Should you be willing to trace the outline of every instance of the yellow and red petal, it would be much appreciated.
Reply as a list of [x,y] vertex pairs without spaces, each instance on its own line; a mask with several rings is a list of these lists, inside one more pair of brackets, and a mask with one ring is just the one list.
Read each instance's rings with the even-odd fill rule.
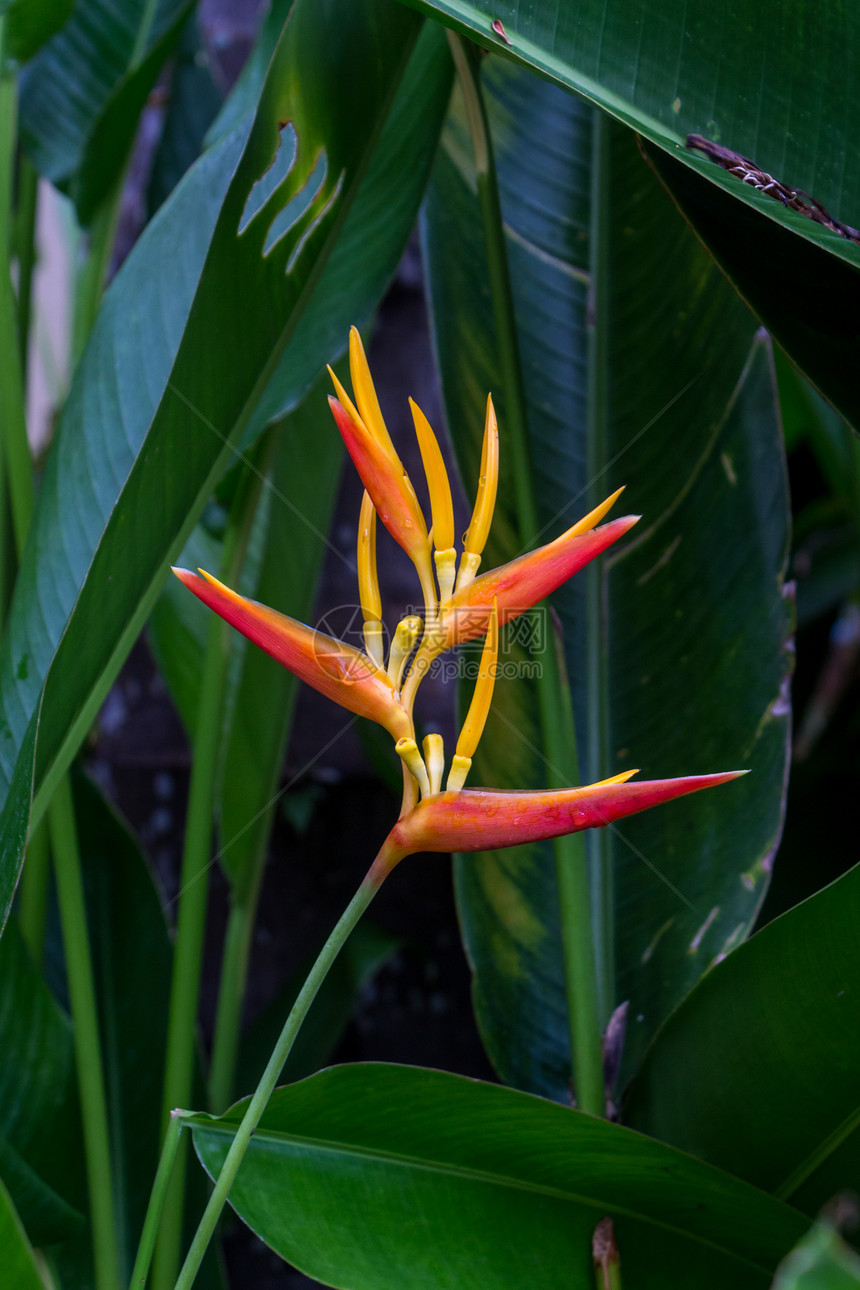
[[174,568],[173,572],[190,591],[239,631],[307,684],[350,711],[379,723],[397,739],[411,735],[412,727],[408,715],[396,698],[387,674],[360,650],[237,593],[203,571],[198,575],[186,569]]
[[560,790],[510,792],[488,789],[448,791],[427,798],[395,824],[380,854],[379,866],[389,869],[405,857],[416,852],[464,852],[497,849],[599,827],[671,800],[731,781],[747,772],[733,772],[640,782],[619,782],[620,777],[590,786]]
[[585,532],[577,525],[554,541],[483,574],[456,592],[441,610],[416,659],[416,666],[424,666],[437,656],[461,644],[480,637],[486,633],[494,600],[498,605],[498,618],[500,626],[522,614],[556,589],[630,530],[638,520],[639,516],[626,516]]

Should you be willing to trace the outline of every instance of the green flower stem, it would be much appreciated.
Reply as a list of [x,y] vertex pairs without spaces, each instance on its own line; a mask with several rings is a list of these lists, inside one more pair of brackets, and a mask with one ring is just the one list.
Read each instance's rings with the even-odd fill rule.
[[321,985],[342,947],[376,893],[385,875],[384,871],[380,874],[374,865],[367,875],[328,939],[307,978],[289,1015],[258,1086],[248,1105],[220,1171],[210,1198],[175,1286],[175,1290],[190,1290],[215,1229],[250,1140],[264,1112],[301,1025]]
[[[172,1110],[191,1101],[199,996],[212,851],[212,829],[231,628],[214,613],[210,618],[198,704],[180,886],[175,952],[171,990],[163,1097],[164,1122],[167,1127]],[[172,1290],[180,1252],[184,1208],[187,1149],[181,1142],[169,1187],[169,1198],[156,1249],[154,1285],[161,1290]],[[262,484],[262,472],[245,470],[237,490],[224,539],[221,578],[232,586],[238,581]],[[259,451],[265,451],[265,440]]]
[[251,944],[273,813],[270,809],[254,824],[255,838],[248,876],[231,893],[230,911],[225,936],[210,1071],[208,1096],[210,1111],[221,1114],[231,1102],[241,1023],[241,1010],[245,991]]
[[85,1147],[94,1253],[96,1290],[116,1290],[120,1283],[120,1265],[116,1232],[107,1109],[95,991],[90,953],[81,867],[71,791],[68,779],[63,778],[51,803],[49,819],[71,1008],[75,1031],[75,1051]]
[[[480,83],[479,52],[449,31],[449,40],[463,94],[474,149],[478,196],[482,214],[492,302],[505,399],[506,435],[513,459],[518,527],[524,540],[539,531],[529,450],[527,410],[502,214],[488,120]],[[578,1108],[596,1115],[605,1114],[599,996],[591,915],[591,898],[584,837],[579,833],[552,841],[558,884],[574,1083]],[[552,787],[566,787],[579,781],[572,706],[553,632],[549,632],[542,655],[538,692],[543,744]]]
[[131,1290],[138,1290],[146,1284],[154,1249],[156,1236],[167,1193],[185,1119],[189,1113],[179,1110],[172,1111],[162,1148],[159,1163],[145,1217],[139,1245],[129,1286]]

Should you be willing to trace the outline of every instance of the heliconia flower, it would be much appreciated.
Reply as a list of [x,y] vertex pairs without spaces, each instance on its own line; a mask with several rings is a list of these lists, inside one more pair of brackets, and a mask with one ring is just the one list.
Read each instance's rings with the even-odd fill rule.
[[497,602],[499,626],[517,617],[556,589],[625,534],[638,522],[639,516],[626,516],[595,527],[622,490],[618,490],[593,511],[555,540],[508,563],[488,571],[456,590],[446,605],[440,606],[440,613],[425,637],[412,669],[417,675],[426,670],[432,660],[448,650],[484,635],[487,630],[493,603]]
[[364,653],[347,644],[235,592],[201,569],[199,575],[185,569],[174,568],[173,572],[186,587],[224,619],[303,681],[350,711],[379,723],[396,739],[412,735],[412,723],[397,697],[386,672]]
[[384,877],[403,858],[417,852],[467,852],[497,849],[547,839],[609,824],[616,820],[685,795],[728,782],[748,772],[738,771],[651,781],[627,782],[635,770],[592,785],[570,789],[531,791],[505,791],[486,789],[448,790],[422,799],[409,813],[400,818],[390,832],[374,865],[378,878]]
[[483,551],[491,526],[497,494],[499,473],[499,443],[498,426],[491,395],[487,399],[478,490],[469,527],[463,539],[464,549],[456,582],[456,588],[459,592],[474,579],[481,561]]

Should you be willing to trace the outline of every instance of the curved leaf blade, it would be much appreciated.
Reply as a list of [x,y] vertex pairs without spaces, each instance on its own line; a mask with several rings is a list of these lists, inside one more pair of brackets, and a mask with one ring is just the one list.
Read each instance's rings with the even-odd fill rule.
[[713,969],[672,1015],[657,1036],[628,1094],[624,1118],[637,1127],[791,1200],[807,1213],[814,1213],[840,1190],[860,1187],[860,960],[856,932],[860,915],[860,866],[763,928]]
[[[0,752],[0,777],[7,792],[21,739],[44,686],[45,700],[36,757],[36,782],[43,804],[50,790],[49,776],[62,773],[154,601],[171,557],[176,556],[244,427],[309,299],[342,225],[418,30],[411,14],[378,0],[346,5],[296,3],[270,69],[248,142],[234,134],[204,156],[154,219],[107,296],[71,393],[57,442],[49,460],[7,629],[0,671],[5,741]],[[246,229],[238,234],[249,195],[277,153],[279,121],[291,120],[300,144],[289,173]],[[264,254],[269,226],[303,189],[325,153],[326,174],[321,187],[287,232]],[[357,62],[370,69],[344,112],[338,90]],[[185,253],[165,274],[161,264],[175,249],[177,235]],[[292,69],[313,63],[320,71],[313,79],[294,76]]]
[[[625,1287],[653,1290],[670,1282],[680,1290],[723,1285],[766,1286],[776,1261],[806,1224],[795,1212],[735,1179],[618,1126],[512,1090],[431,1070],[383,1065],[339,1066],[275,1093],[250,1145],[229,1197],[240,1216],[279,1253],[323,1282],[360,1290],[506,1290],[525,1283],[539,1290],[593,1283],[591,1237],[598,1219],[611,1215],[624,1264]],[[241,1104],[219,1120],[197,1117],[191,1124],[196,1150],[210,1173],[217,1173],[245,1105]]]

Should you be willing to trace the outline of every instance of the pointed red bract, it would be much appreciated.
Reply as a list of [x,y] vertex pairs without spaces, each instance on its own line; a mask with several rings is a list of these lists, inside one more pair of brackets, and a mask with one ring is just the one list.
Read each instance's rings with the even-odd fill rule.
[[625,516],[584,533],[570,535],[570,530],[552,542],[485,573],[454,594],[441,611],[416,659],[416,667],[461,644],[485,635],[494,601],[498,602],[498,617],[500,626],[522,614],[556,589],[630,530],[638,520],[639,516]]
[[350,711],[379,723],[397,739],[410,735],[412,727],[408,715],[395,697],[393,688],[385,673],[363,653],[347,644],[235,592],[209,575],[200,576],[188,570],[176,568],[172,570],[188,589],[229,623],[303,681]]
[[380,864],[389,869],[406,856],[418,852],[464,852],[497,849],[550,838],[610,824],[616,820],[685,795],[732,781],[746,771],[731,772],[651,781],[599,784],[562,790],[508,791],[477,789],[440,793],[425,799],[394,826],[380,854]]

